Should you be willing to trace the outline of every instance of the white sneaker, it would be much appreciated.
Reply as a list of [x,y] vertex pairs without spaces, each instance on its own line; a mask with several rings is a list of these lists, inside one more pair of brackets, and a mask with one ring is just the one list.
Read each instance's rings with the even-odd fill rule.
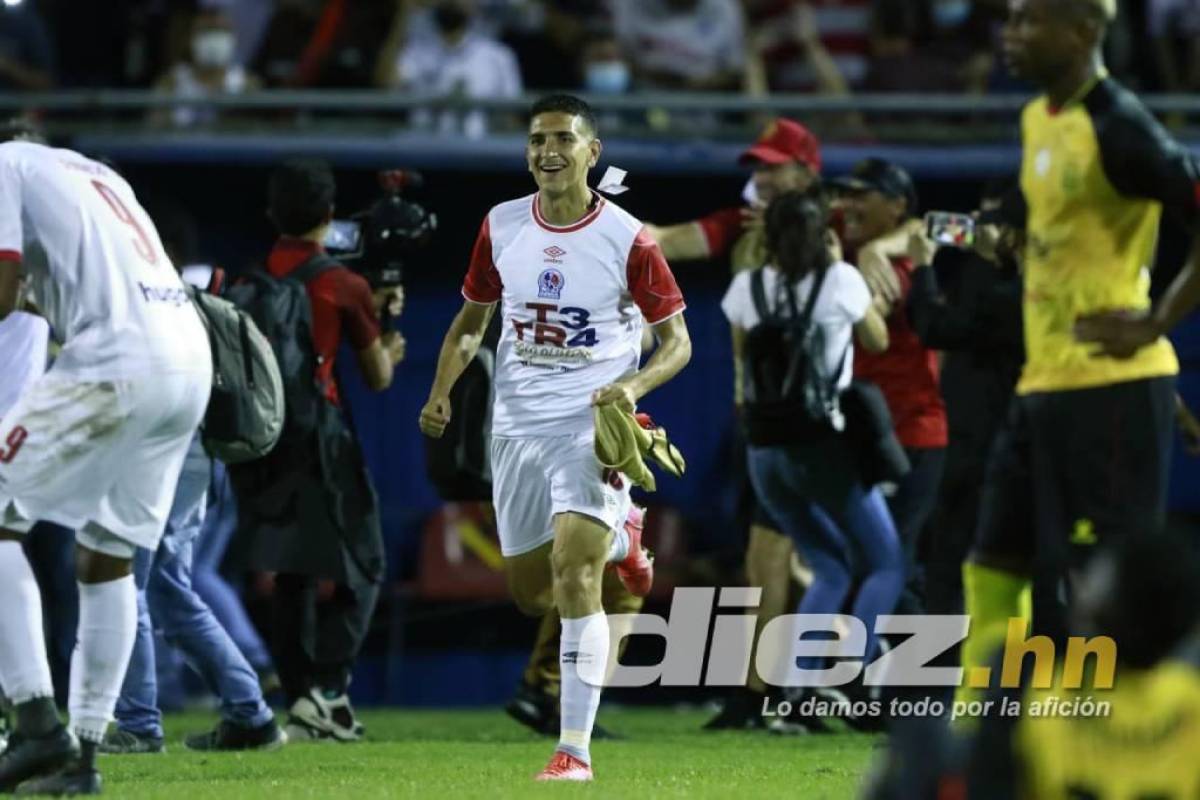
[[306,695],[295,701],[290,710],[291,717],[309,727],[327,733],[339,741],[348,742],[361,740],[365,728],[355,717],[348,696],[344,692],[333,698],[325,697],[321,691],[312,687]]

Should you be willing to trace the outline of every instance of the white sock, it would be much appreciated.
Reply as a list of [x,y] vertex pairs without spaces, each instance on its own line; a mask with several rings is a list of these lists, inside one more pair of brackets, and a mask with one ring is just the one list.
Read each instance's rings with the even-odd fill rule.
[[20,543],[15,541],[0,541],[0,683],[9,699],[16,705],[37,698],[53,697],[53,688],[45,643],[41,602],[38,586]]
[[629,553],[630,541],[629,533],[622,522],[614,531],[607,562],[619,562],[625,559]]
[[96,742],[101,741],[113,714],[131,656],[137,629],[136,586],[131,574],[118,580],[93,584],[79,584],[80,608],[77,645],[72,656],[69,704],[71,727],[80,739]]
[[574,619],[562,619],[562,630],[560,647],[561,682],[560,696],[561,712],[560,739],[558,748],[590,764],[589,743],[600,698],[609,650],[609,629],[607,617],[602,611],[582,618]]

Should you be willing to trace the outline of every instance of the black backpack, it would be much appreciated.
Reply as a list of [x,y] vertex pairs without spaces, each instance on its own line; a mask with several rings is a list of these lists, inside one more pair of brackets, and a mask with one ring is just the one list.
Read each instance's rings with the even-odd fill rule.
[[265,458],[232,467],[229,472],[238,502],[240,526],[254,534],[248,539],[248,565],[260,570],[321,576],[345,583],[356,580],[348,566],[353,562],[359,575],[375,583],[383,578],[385,561],[375,492],[349,418],[326,397],[326,387],[317,378],[318,357],[313,338],[312,306],[305,286],[321,274],[342,265],[320,252],[281,279],[255,269],[227,288],[225,296],[251,316],[272,345],[281,373],[287,407],[284,429],[276,448]]
[[440,498],[448,502],[489,501],[492,497],[492,476],[490,458],[493,388],[497,346],[500,330],[500,316],[496,315],[487,329],[476,355],[465,369],[450,394],[452,422],[440,439],[425,437],[426,471]]
[[828,270],[817,272],[812,290],[802,312],[798,311],[794,285],[782,278],[781,285],[789,315],[782,314],[785,303],[779,303],[780,311],[772,311],[767,303],[763,269],[758,269],[751,275],[751,292],[760,323],[746,334],[743,353],[744,365],[743,385],[744,413],[749,444],[757,446],[786,445],[812,440],[843,428],[837,385],[846,361],[844,353],[836,375],[829,375],[824,364],[825,337],[820,326],[812,324],[812,315]]
[[326,402],[324,389],[317,381],[318,358],[314,346],[311,304],[305,285],[322,273],[341,266],[335,260],[319,252],[284,278],[277,278],[262,270],[252,270],[225,290],[225,297],[249,315],[272,346],[282,379],[287,413],[282,439],[292,439],[298,434],[310,433],[316,428],[321,405]]

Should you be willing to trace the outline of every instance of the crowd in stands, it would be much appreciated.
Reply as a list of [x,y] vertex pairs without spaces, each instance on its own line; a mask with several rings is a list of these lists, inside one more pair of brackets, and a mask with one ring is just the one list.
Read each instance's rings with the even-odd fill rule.
[[[190,96],[203,91],[235,92],[255,88],[380,88],[437,95],[508,97],[529,90],[571,89],[613,94],[637,91],[811,92],[836,95],[851,92],[984,92],[1011,89],[993,46],[1007,9],[1004,0],[449,0],[124,0],[85,5],[64,0],[18,0],[0,5],[0,89],[25,91],[80,87],[156,87]],[[1200,90],[1200,0],[1134,0],[1121,4],[1121,17],[1110,41],[1109,63],[1122,80],[1145,91],[1186,92]],[[169,119],[178,126],[203,121],[193,112],[180,112]]]

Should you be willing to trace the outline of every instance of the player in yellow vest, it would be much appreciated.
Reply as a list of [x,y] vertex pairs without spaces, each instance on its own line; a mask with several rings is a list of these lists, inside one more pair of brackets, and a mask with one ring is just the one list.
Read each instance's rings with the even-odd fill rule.
[[[1135,96],[1107,76],[1100,55],[1106,29],[1115,16],[1116,0],[1010,0],[1010,18],[1003,41],[1012,70],[1044,91],[1022,113],[1023,158],[1020,181],[1028,206],[1023,299],[1027,356],[1014,409],[1016,435],[994,454],[977,539],[1021,535],[1003,522],[1008,509],[1030,500],[1034,521],[1034,624],[1042,632],[1061,633],[1063,620],[1059,599],[1069,567],[1082,563],[1097,544],[1161,527],[1165,514],[1177,359],[1164,335],[1200,298],[1200,273],[1194,255],[1158,308],[1150,311],[1150,276],[1163,209],[1192,229],[1200,218],[1200,162],[1171,139]],[[968,564],[966,580],[988,606],[1013,608],[1021,584]]]

